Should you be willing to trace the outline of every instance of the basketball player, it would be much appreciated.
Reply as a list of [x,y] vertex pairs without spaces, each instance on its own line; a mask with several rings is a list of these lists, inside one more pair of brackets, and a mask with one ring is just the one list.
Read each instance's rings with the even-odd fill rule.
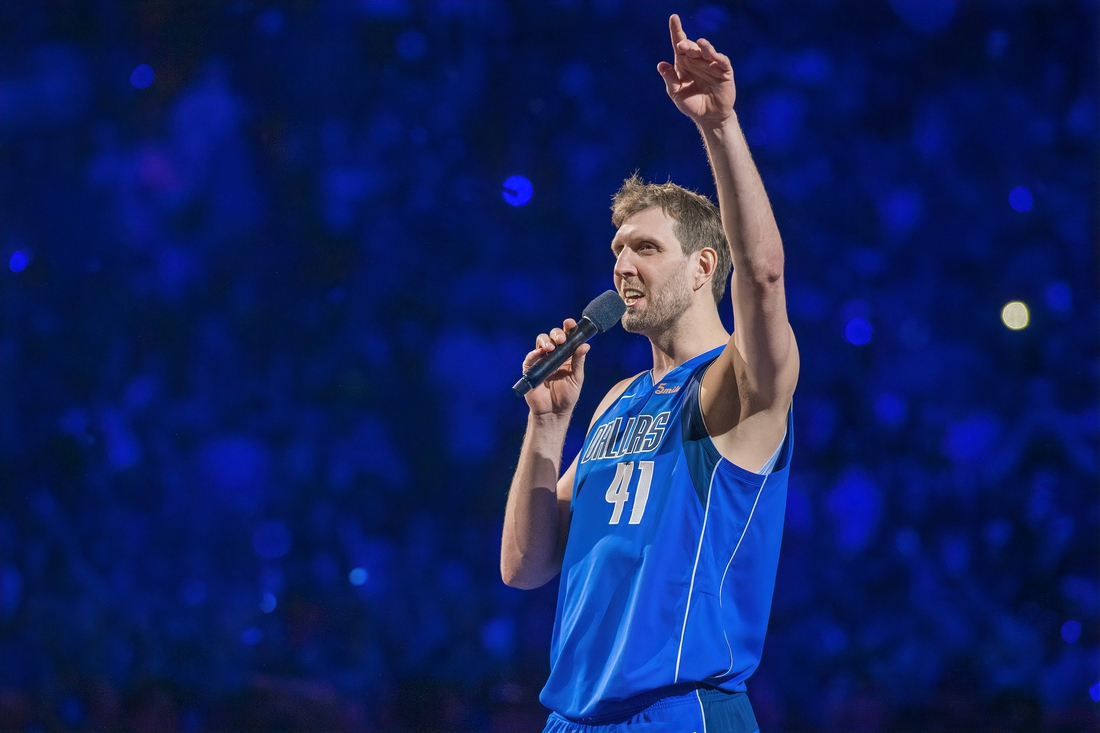
[[[586,345],[541,385],[527,393],[529,422],[508,498],[502,540],[501,570],[505,583],[522,588],[539,587],[561,572],[549,678],[539,698],[551,711],[545,731],[598,733],[660,731],[753,733],[757,728],[744,683],[758,665],[769,614],[780,545],[792,442],[790,409],[799,369],[798,351],[785,311],[782,240],[734,110],[735,86],[730,61],[704,39],[688,40],[676,15],[669,22],[676,62],[657,65],[671,100],[701,131],[717,186],[719,210],[707,199],[672,184],[652,185],[632,177],[614,197],[614,283],[628,307],[621,321],[627,330],[648,337],[652,346],[653,369],[616,384],[599,404],[581,451],[559,478],[565,434],[583,382]],[[538,337],[522,368],[563,343],[576,322],[571,320]],[[725,331],[717,309],[732,262],[733,335]]]

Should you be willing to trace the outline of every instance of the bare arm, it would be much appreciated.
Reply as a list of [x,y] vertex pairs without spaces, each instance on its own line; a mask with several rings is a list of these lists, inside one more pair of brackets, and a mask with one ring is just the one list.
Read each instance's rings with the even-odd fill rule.
[[[577,458],[559,478],[560,463],[568,424],[582,385],[584,357],[590,347],[586,344],[579,347],[571,359],[541,385],[527,394],[530,413],[518,464],[511,485],[506,506],[501,549],[501,576],[506,585],[526,589],[539,588],[560,572],[569,530],[570,510]],[[535,348],[524,361],[524,370],[539,357],[565,340],[566,332],[576,325],[571,319],[565,322],[564,327],[538,337]],[[631,380],[624,380],[615,386],[604,398],[593,417],[593,421],[623,392]]]
[[507,500],[501,550],[501,574],[505,584],[519,588],[529,589],[542,586],[560,571],[569,521],[569,506],[576,460],[559,479],[559,469],[568,419],[544,418],[531,413],[520,455]]
[[[722,432],[721,425],[734,426],[747,415],[772,409],[785,414],[798,374],[797,347],[787,319],[783,278],[784,258],[782,242],[768,198],[733,109],[736,93],[730,61],[706,40],[689,41],[676,15],[670,17],[670,31],[676,56],[674,65],[663,62],[657,67],[665,81],[667,91],[679,109],[696,122],[701,132],[716,182],[722,220],[734,268],[731,284],[735,329],[728,346],[708,374],[703,387],[710,387],[710,399],[704,401],[704,411],[713,435]],[[722,399],[730,393],[740,396],[736,402]]]
[[783,276],[784,256],[781,238],[762,183],[735,114],[719,127],[702,128],[705,144],[715,177],[725,233],[729,242],[734,269],[731,281],[731,296],[736,327],[731,342],[745,361],[746,386],[762,407],[787,399],[793,391],[797,370],[786,368],[797,356],[793,335],[787,317]]

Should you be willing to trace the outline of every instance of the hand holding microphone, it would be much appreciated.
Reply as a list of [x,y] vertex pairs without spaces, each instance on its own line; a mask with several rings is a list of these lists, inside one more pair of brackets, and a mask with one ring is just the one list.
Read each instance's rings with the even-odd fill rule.
[[[550,335],[541,335],[537,341],[537,348],[529,353],[524,363],[524,374],[513,388],[517,395],[524,396],[554,374],[571,357],[575,357],[566,376],[570,379],[572,389],[579,393],[580,384],[583,379],[583,356],[587,351],[587,347],[581,348],[595,333],[602,333],[619,321],[625,311],[626,305],[615,291],[609,290],[594,299],[583,311],[581,320],[574,325],[571,319],[567,319],[562,330],[554,329]],[[571,401],[577,399],[574,393]]]

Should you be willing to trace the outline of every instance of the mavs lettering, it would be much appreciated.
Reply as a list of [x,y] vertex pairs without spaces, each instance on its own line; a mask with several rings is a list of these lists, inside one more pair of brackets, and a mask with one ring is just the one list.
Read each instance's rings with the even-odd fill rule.
[[643,414],[625,419],[618,417],[597,427],[587,449],[582,457],[581,462],[621,457],[639,453],[651,452],[659,446],[670,418],[670,412],[666,411],[654,416]]

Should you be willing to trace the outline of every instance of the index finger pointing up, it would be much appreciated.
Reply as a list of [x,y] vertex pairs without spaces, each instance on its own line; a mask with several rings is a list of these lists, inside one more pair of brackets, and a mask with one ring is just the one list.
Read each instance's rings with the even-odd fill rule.
[[687,38],[686,34],[682,28],[681,22],[677,14],[670,15],[669,26],[672,44],[675,52],[678,43]]

